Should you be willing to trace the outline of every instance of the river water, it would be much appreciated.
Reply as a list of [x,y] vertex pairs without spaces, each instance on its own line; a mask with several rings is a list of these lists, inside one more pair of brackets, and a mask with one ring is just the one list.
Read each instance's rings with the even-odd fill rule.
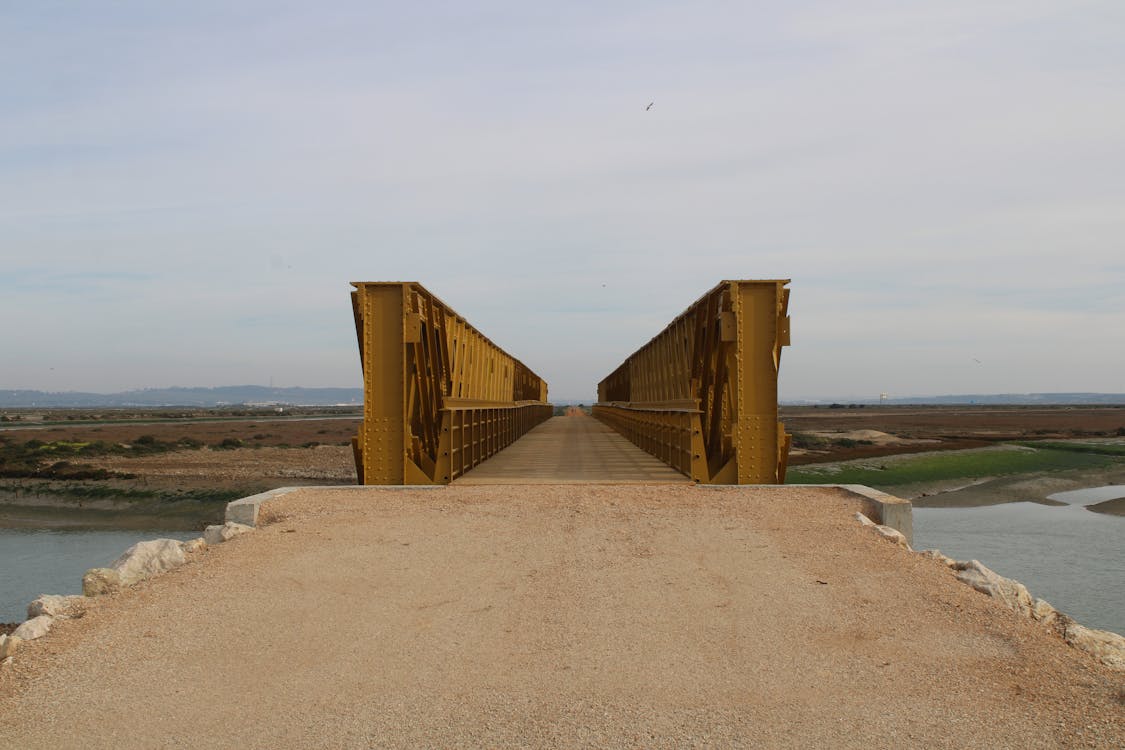
[[1125,486],[1057,494],[1051,499],[1075,504],[1055,506],[1024,502],[969,508],[914,508],[914,549],[939,549],[948,556],[960,560],[976,559],[1003,576],[1015,579],[1027,586],[1033,596],[1044,599],[1085,626],[1125,634],[1125,517],[1094,512],[1076,503],[1093,503],[1125,496]]
[[158,538],[189,539],[199,536],[199,531],[148,529],[58,529],[0,528],[0,622],[22,622],[26,617],[26,606],[40,594],[80,594],[82,577],[88,568],[106,566],[136,542]]

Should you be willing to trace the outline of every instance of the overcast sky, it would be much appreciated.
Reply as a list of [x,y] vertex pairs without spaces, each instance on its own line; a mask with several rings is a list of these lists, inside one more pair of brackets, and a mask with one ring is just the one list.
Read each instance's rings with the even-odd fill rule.
[[146,386],[251,384],[358,386],[361,380],[349,300],[351,280],[418,280],[549,382],[554,398],[592,399],[597,382],[703,292],[725,278],[791,278],[793,343],[783,354],[780,394],[786,399],[956,393],[1125,390],[1125,3],[1120,1],[946,0],[939,2],[370,2],[0,2],[0,388],[109,391]]

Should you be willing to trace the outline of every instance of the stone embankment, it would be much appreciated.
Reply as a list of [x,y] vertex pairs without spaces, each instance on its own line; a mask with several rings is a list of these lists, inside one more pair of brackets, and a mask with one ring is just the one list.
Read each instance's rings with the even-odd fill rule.
[[83,595],[54,595],[42,594],[27,606],[27,619],[10,634],[0,636],[0,666],[10,665],[21,645],[47,635],[56,621],[83,618],[89,598],[114,594],[122,589],[174,569],[186,563],[189,555],[201,552],[209,545],[217,545],[254,528],[234,522],[228,522],[222,525],[207,526],[203,537],[185,541],[162,539],[138,542],[128,549],[106,568],[92,568],[85,573],[82,580]]
[[[1071,646],[1086,653],[1107,667],[1125,672],[1125,636],[1109,631],[1086,628],[1042,599],[1033,597],[1023,583],[999,575],[976,560],[958,561],[944,555],[938,550],[926,550],[919,553],[923,556],[940,561],[953,571],[957,580],[997,600],[1017,615],[1031,620],[1050,630]],[[856,513],[856,519],[864,526],[870,527],[881,536],[909,550],[910,546],[902,532],[885,525],[877,524],[861,513]]]
[[[1125,746],[1125,694],[1121,673],[1097,650],[1069,648],[1081,633],[1017,585],[974,563],[952,563],[936,552],[914,553],[902,528],[888,527],[902,505],[840,489],[750,487],[714,492],[691,486],[492,486],[396,491],[381,488],[309,489],[233,507],[230,522],[189,543],[145,543],[89,577],[98,597],[41,597],[29,610],[29,621],[50,625],[47,636],[0,642],[0,747],[189,747],[644,746],[1036,748]],[[869,519],[878,536],[854,522],[857,511]]]

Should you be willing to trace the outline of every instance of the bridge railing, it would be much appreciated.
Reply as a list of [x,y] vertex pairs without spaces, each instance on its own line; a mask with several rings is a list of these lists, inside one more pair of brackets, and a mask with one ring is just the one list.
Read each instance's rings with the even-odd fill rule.
[[552,408],[547,401],[547,383],[518,360],[506,353],[430,292],[416,282],[353,282],[352,302],[364,379],[364,409],[362,426],[352,442],[359,484],[444,484],[456,479],[551,416]]
[[791,440],[777,420],[777,379],[782,346],[789,345],[788,280],[733,280],[720,282],[599,383],[593,415],[648,452],[698,482],[712,484],[770,484],[783,482]]

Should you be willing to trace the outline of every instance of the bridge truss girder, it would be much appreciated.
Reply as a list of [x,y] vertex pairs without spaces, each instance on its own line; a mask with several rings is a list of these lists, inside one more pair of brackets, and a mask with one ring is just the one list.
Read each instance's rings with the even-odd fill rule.
[[417,282],[353,282],[352,302],[364,382],[364,421],[352,443],[360,485],[447,484],[508,445],[551,415],[546,382],[495,344]]
[[699,483],[712,484],[776,484],[784,481],[791,438],[777,419],[777,379],[782,348],[790,343],[787,280],[733,280],[720,282],[598,384],[598,400],[592,414],[641,447]]

